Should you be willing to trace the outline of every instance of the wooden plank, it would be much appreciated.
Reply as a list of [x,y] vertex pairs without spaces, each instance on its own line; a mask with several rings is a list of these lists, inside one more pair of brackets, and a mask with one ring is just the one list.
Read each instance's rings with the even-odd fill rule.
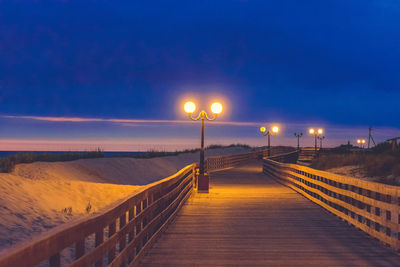
[[[396,203],[386,203],[382,201],[368,198],[351,191],[352,187],[346,190],[330,185],[337,181],[330,181],[325,178],[329,175],[325,175],[323,182],[307,176],[316,174],[308,167],[306,175],[295,172],[294,170],[303,170],[302,166],[290,164],[285,164],[266,160],[264,163],[264,172],[274,176],[285,184],[331,212],[347,221],[372,236],[398,250],[400,249],[400,224],[396,220],[400,219],[400,206]],[[373,209],[378,208],[382,213],[373,215],[372,210],[368,211],[358,207],[358,203],[348,203],[340,199],[336,196],[325,190],[326,189],[346,196],[350,196],[361,202],[361,198],[369,203]],[[353,214],[344,213],[312,195],[313,193],[326,200],[348,210]],[[388,209],[391,215],[389,218],[383,213],[382,206]],[[363,188],[357,187],[359,192],[363,192]],[[368,220],[361,220],[361,216]],[[327,180],[330,184],[326,184]],[[318,186],[321,188],[313,188]]]
[[57,254],[52,255],[49,260],[49,266],[52,267],[60,267],[61,265],[60,257],[60,253],[55,253]]
[[[139,244],[140,248],[139,252],[135,257],[130,265],[137,265],[141,256],[142,256],[144,252],[149,246],[147,243],[143,248],[141,247],[142,243],[141,242],[143,238],[148,232],[152,227],[154,225],[159,222],[161,218],[166,218],[166,220],[162,225],[150,239],[152,243],[158,235],[172,218],[173,217],[190,194],[192,187],[189,183],[180,193],[176,199],[176,200],[171,203],[164,211],[159,214],[146,226],[140,232],[136,237],[134,241],[128,244],[127,246],[109,266],[121,266],[119,265],[135,251],[135,249]],[[177,207],[175,211],[169,216],[167,215],[173,207]]]
[[75,246],[75,259],[77,259],[84,255],[85,251],[85,239],[78,241]]
[[400,256],[380,243],[326,211],[289,188],[277,183],[269,176],[263,175],[260,165],[246,165],[241,167],[213,173],[211,177],[210,194],[193,194],[158,240],[143,258],[139,266],[288,266],[396,266],[400,261]]
[[[95,233],[95,246],[96,248],[100,246],[104,241],[104,229],[101,229]],[[95,267],[102,267],[103,265],[103,258],[105,257],[100,257],[100,259],[96,261],[95,262]]]

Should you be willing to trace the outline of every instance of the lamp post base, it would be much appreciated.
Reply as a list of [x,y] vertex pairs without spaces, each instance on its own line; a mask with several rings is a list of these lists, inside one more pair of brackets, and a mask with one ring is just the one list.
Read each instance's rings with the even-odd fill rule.
[[209,193],[209,181],[210,179],[208,174],[199,174],[198,177],[198,193]]

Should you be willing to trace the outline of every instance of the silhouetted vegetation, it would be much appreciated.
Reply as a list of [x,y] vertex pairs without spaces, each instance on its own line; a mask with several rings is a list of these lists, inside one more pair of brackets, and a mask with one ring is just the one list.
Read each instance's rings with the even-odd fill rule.
[[[42,162],[70,161],[79,159],[92,158],[104,158],[104,152],[99,149],[95,151],[83,152],[79,153],[75,152],[67,153],[62,153],[58,154],[54,153],[20,153],[2,158],[0,158],[0,172],[12,172],[16,164],[23,163],[29,163],[41,161]],[[184,150],[171,152],[152,150],[146,152],[146,153],[133,156],[135,158],[149,158],[170,156],[174,156],[185,153],[195,153],[200,151],[200,149],[188,149]],[[227,146],[219,145],[211,145],[206,147],[206,149],[211,149],[224,148],[235,147],[250,148],[250,146],[245,144],[232,144]],[[133,157],[128,155],[123,157]]]
[[194,153],[200,151],[200,149],[186,149],[186,150],[170,152],[166,151],[150,150],[143,154],[141,154],[133,157],[136,158],[149,158],[160,157],[171,156],[175,156],[184,153]]
[[227,146],[219,145],[215,145],[215,144],[207,146],[206,149],[210,149],[223,148],[235,147],[248,148],[248,149],[251,148],[249,145],[245,144],[236,143],[238,144],[231,144]]
[[67,153],[56,154],[52,153],[42,153],[38,154],[34,153],[20,153],[6,157],[0,159],[0,172],[11,172],[16,164],[23,163],[29,163],[41,161],[42,162],[70,161],[79,159],[92,158],[104,158],[104,153],[102,150],[98,149],[99,150],[80,153],[75,152]]
[[[148,151],[144,154],[141,154],[133,157],[137,158],[152,158],[157,157],[174,156],[185,153],[195,153],[200,151],[199,147],[196,149],[189,149],[178,151],[171,152],[163,151],[152,150]],[[227,146],[221,145],[210,145],[205,148],[206,150],[209,149],[228,148],[233,147],[250,148],[250,146],[246,144],[232,144]]]
[[379,144],[370,150],[364,149],[359,149],[355,147],[349,147],[345,145],[332,149],[322,154],[312,162],[311,168],[323,170],[346,166],[356,166],[360,168],[366,177],[380,177],[380,181],[389,184],[400,184],[400,151],[394,152],[393,151],[390,143],[385,142]]

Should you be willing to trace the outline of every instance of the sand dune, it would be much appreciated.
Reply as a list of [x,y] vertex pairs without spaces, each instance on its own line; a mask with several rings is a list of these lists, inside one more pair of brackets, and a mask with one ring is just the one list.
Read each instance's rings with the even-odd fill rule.
[[[19,164],[11,174],[0,173],[0,249],[4,249],[21,241],[32,238],[49,229],[61,224],[86,215],[86,214],[100,211],[117,200],[132,194],[142,186],[153,182],[171,175],[188,164],[198,161],[199,153],[190,153],[174,156],[148,159],[118,158],[84,159],[68,162],[38,162],[27,164]],[[206,151],[206,156],[246,153],[249,149],[233,147],[221,149],[214,149]]]

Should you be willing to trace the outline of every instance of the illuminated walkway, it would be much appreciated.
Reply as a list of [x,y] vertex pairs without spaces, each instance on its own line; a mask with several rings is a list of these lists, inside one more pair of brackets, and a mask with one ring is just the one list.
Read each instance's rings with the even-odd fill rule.
[[212,182],[210,194],[194,194],[183,207],[174,221],[144,258],[141,266],[297,266],[400,266],[400,257],[380,243],[334,216],[290,189],[281,185],[262,173],[260,164],[212,173]]

